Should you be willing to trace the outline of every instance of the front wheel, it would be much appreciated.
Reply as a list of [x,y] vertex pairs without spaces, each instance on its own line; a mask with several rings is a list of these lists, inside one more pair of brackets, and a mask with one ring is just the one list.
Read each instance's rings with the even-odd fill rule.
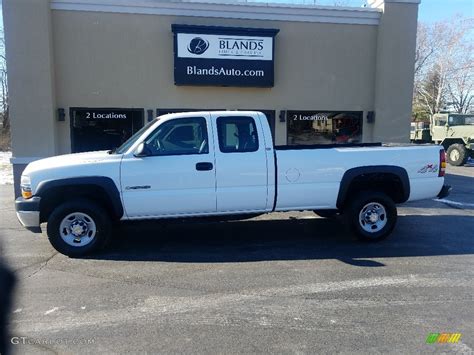
[[98,250],[104,247],[109,239],[111,232],[111,221],[106,211],[100,206],[92,201],[81,199],[76,200],[64,203],[54,209],[48,219],[47,228],[48,237],[53,247],[59,252],[65,255],[73,257],[80,257]]
[[387,237],[392,231],[395,226],[397,218],[397,211],[396,206],[392,199],[384,193],[375,191],[365,191],[356,195],[345,210],[344,214],[351,230],[360,240],[372,242],[379,241]]

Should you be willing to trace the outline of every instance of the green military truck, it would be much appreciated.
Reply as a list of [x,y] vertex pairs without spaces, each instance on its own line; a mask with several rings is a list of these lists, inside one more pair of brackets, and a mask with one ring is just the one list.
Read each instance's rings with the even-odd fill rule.
[[463,114],[443,113],[433,114],[431,121],[431,139],[434,143],[443,145],[447,153],[447,160],[451,165],[458,166],[464,165],[467,161],[469,157],[474,158],[474,114]]
[[433,140],[431,140],[430,124],[429,122],[411,122],[410,139],[411,143],[429,143]]

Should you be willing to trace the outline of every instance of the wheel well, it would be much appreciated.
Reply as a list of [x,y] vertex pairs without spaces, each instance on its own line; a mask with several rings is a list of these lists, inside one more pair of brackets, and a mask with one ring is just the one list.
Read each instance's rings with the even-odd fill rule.
[[348,187],[345,197],[341,203],[341,207],[346,206],[347,202],[358,193],[365,190],[379,191],[384,193],[390,197],[395,203],[401,203],[406,201],[408,196],[407,196],[404,185],[401,179],[397,174],[391,173],[368,173],[366,174],[359,175],[353,178]]
[[465,142],[461,139],[444,139],[441,144],[444,148],[446,151],[451,145],[456,144],[460,144],[465,145]]
[[67,186],[62,186],[52,187],[45,191],[41,194],[40,211],[40,222],[46,222],[54,209],[61,204],[72,199],[81,198],[95,202],[107,210],[112,218],[119,218],[119,216],[114,216],[114,210],[112,202],[106,191],[101,186],[93,185],[82,185],[78,186],[71,185]]

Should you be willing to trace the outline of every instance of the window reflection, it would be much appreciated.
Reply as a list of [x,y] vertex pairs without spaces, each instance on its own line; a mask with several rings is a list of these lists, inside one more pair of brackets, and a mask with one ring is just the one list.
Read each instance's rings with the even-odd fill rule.
[[362,140],[362,112],[348,112],[308,111],[288,111],[287,116],[287,121],[288,127],[287,132],[289,145],[333,144],[344,143],[360,143]]

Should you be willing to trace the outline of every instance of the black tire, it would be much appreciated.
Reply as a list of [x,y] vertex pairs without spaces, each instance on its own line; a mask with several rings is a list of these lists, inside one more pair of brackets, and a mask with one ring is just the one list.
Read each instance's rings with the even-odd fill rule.
[[[397,220],[397,209],[395,204],[391,198],[384,193],[376,191],[362,191],[353,197],[344,211],[344,216],[352,233],[356,235],[360,240],[370,242],[376,242],[384,239],[390,235],[394,228]],[[376,214],[378,217],[378,221],[373,224],[365,220],[361,221],[361,214],[365,207],[371,203],[376,204],[373,206],[382,206],[381,213],[384,209],[386,213]],[[370,215],[372,210],[369,209],[365,211]],[[384,223],[385,220],[385,225],[378,227]],[[370,228],[370,232],[366,230]]]
[[337,210],[314,210],[313,212],[317,215],[323,218],[331,218],[336,217],[339,213],[339,211]]
[[[112,227],[110,217],[104,209],[96,203],[92,201],[84,199],[77,199],[72,201],[63,203],[54,209],[48,219],[47,228],[47,234],[51,244],[58,252],[71,257],[79,257],[87,255],[104,248],[110,239]],[[63,238],[60,231],[61,222],[69,215],[74,213],[80,213],[85,214],[90,217],[95,225],[95,235],[88,245],[81,246],[73,246],[67,243]]]
[[461,144],[453,144],[448,147],[446,157],[449,164],[455,166],[462,166],[467,162],[468,156],[465,146]]

